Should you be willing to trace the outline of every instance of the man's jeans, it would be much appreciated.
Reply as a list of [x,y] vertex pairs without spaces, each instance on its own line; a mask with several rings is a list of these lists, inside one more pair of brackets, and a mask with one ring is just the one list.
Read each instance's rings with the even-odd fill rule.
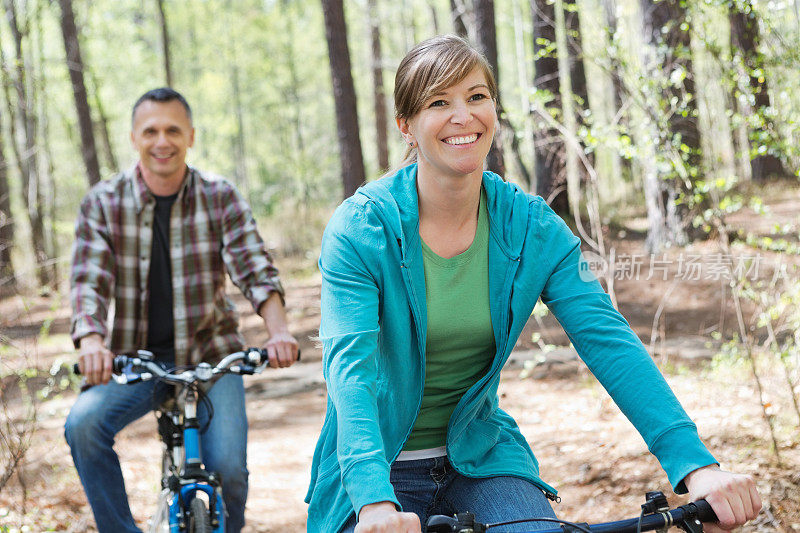
[[[468,478],[458,473],[450,464],[446,457],[396,462],[391,467],[390,480],[404,512],[412,512],[419,515],[423,529],[430,515],[453,515],[458,512],[472,512],[480,523],[489,523],[534,517],[556,518],[548,501],[541,490],[528,481],[514,477]],[[551,522],[529,522],[494,528],[491,531],[506,532],[530,531],[557,527]],[[352,533],[356,524],[356,519],[353,515],[344,528],[342,533]]]
[[[71,450],[74,462],[93,512],[99,533],[139,532],[131,515],[119,461],[113,447],[115,435],[124,427],[152,410],[172,393],[173,386],[153,380],[130,385],[122,385],[112,381],[105,385],[94,386],[80,394],[66,421],[65,436]],[[205,432],[200,434],[202,459],[208,470],[221,474],[223,495],[228,515],[226,532],[239,532],[244,524],[244,508],[247,495],[248,473],[246,465],[247,421],[244,400],[244,390],[241,376],[229,375],[222,376],[207,393],[212,403],[214,415]],[[202,400],[198,405],[198,420],[201,430],[208,422],[208,409]],[[153,456],[152,461],[160,464],[161,456]]]

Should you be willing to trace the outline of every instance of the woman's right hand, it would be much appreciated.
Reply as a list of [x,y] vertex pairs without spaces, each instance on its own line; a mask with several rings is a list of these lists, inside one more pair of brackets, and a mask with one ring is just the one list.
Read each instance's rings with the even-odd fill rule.
[[363,506],[359,514],[358,522],[353,533],[421,533],[421,526],[419,518],[416,514],[398,511],[393,502],[385,501]]

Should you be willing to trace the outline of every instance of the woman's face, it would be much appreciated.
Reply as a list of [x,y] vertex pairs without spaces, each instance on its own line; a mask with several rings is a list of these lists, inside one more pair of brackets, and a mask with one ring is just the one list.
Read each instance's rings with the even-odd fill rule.
[[458,177],[482,172],[485,159],[491,146],[497,122],[495,102],[492,98],[483,71],[477,66],[461,82],[444,90],[428,99],[418,113],[409,119],[398,118],[398,126],[407,142],[412,142],[417,146],[419,171],[421,175],[437,175],[443,177]]

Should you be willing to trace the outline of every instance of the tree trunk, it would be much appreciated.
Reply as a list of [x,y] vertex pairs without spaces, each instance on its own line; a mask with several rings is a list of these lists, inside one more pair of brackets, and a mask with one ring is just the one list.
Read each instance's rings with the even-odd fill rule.
[[[14,244],[14,226],[10,203],[10,188],[8,180],[8,162],[5,155],[4,144],[3,126],[0,122],[0,296],[8,295],[16,289],[16,280],[11,255],[11,250]],[[0,114],[0,121],[2,118],[2,114]]]
[[667,102],[673,97],[686,100],[685,113],[675,112],[669,118],[671,133],[680,138],[680,142],[687,146],[690,150],[687,154],[687,163],[697,167],[701,161],[701,151],[700,134],[697,123],[697,111],[691,51],[690,33],[681,27],[689,22],[685,4],[680,0],[642,0],[641,6],[643,18],[645,42],[654,48],[663,47],[667,52],[660,69],[669,73],[678,67],[687,72],[680,88],[674,88],[664,96]]
[[378,165],[381,172],[385,171],[389,166],[388,133],[388,122],[383,77],[383,66],[377,0],[368,0],[369,21],[372,56],[372,71],[376,140],[378,159]]
[[[50,285],[47,264],[49,262],[44,231],[43,214],[43,198],[38,167],[36,137],[36,114],[28,110],[34,110],[32,90],[29,90],[26,74],[32,72],[30,61],[24,51],[23,40],[27,37],[23,30],[27,31],[27,23],[20,25],[14,0],[5,0],[6,15],[12,34],[15,52],[16,75],[13,81],[16,94],[17,119],[22,127],[24,148],[16,150],[22,183],[22,191],[23,201],[27,211],[36,265],[37,278],[41,289]],[[9,98],[9,108],[13,107]]]
[[745,0],[741,2],[730,2],[729,9],[732,55],[744,65],[749,82],[749,91],[753,96],[755,107],[752,111],[758,118],[759,125],[751,133],[751,163],[752,179],[763,180],[769,177],[790,177],[782,162],[772,151],[777,149],[778,134],[768,111],[771,106],[768,85],[764,68],[763,55],[759,52],[760,34],[757,15],[750,0]]
[[[39,106],[38,112],[40,120],[42,151],[46,170],[40,178],[41,187],[45,192],[45,217],[48,222],[46,230],[47,239],[46,246],[48,257],[59,258],[59,245],[57,225],[56,202],[56,194],[57,186],[55,177],[56,173],[53,153],[51,147],[50,116],[48,102],[48,84],[45,70],[42,67],[38,85],[38,90],[41,97],[38,102]],[[34,23],[37,56],[36,63],[43,66],[45,55],[45,50],[42,21],[42,0],[36,0],[34,4],[35,8]],[[61,277],[59,273],[59,261],[51,261],[49,272],[52,288],[57,291]]]
[[[245,132],[245,114],[242,99],[237,43],[237,39],[232,24],[228,26],[227,41],[230,47],[230,55],[229,67],[231,86],[231,103],[236,125],[236,129],[231,140],[234,157],[234,181],[244,194],[248,193],[250,185],[247,168],[247,156]],[[233,0],[226,0],[226,12],[234,13]]]
[[[567,23],[564,3],[560,0],[554,0],[555,13],[557,47],[558,71],[564,129],[567,135],[577,140],[577,125],[572,75],[574,71],[579,72],[585,92],[585,80],[582,65],[578,70],[571,58]],[[581,181],[580,162],[574,143],[565,143],[565,172],[569,210],[575,218],[580,217]]]
[[656,86],[661,83],[662,69],[655,50],[648,44],[649,40],[646,35],[641,4],[633,3],[620,19],[619,40],[627,60],[621,66],[620,70],[628,93],[632,95],[632,104],[629,111],[631,136],[636,147],[638,156],[633,162],[635,173],[641,178],[648,220],[648,231],[645,245],[648,252],[652,254],[658,253],[671,242],[666,220],[667,214],[664,183],[659,165],[659,147],[663,140],[659,137],[660,131],[657,123],[663,110],[653,105],[647,97],[640,97],[642,83],[654,77]]
[[89,184],[92,186],[99,182],[101,178],[91,115],[83,74],[84,67],[81,55],[76,24],[72,7],[72,0],[58,0],[61,8],[61,28],[65,46],[67,66],[71,81],[80,131],[83,161],[86,167]]
[[350,197],[365,180],[365,173],[359,131],[356,95],[352,76],[343,5],[343,0],[322,0],[322,4],[328,47],[336,115],[344,198]]
[[[476,32],[480,50],[486,58],[499,85],[499,71],[494,8],[494,0],[476,0],[474,5],[476,25]],[[500,128],[495,134],[494,141],[487,156],[487,168],[501,176],[505,176],[505,165],[502,147],[502,138]],[[501,113],[502,109],[499,94],[497,100],[498,113]]]
[[172,87],[174,81],[170,57],[170,43],[167,20],[164,5],[164,0],[156,0],[159,23],[161,31],[164,69],[165,73],[166,83],[167,87]]
[[467,39],[468,35],[467,25],[465,21],[465,8],[463,0],[450,0],[450,9],[454,33],[458,36]]
[[107,168],[116,171],[119,167],[109,132],[108,119],[100,94],[100,90],[98,82],[93,70],[85,66],[89,75],[91,82],[95,108],[97,111],[98,119],[95,124],[95,130],[99,130]]
[[686,241],[683,219],[687,212],[685,205],[679,208],[676,203],[679,192],[691,174],[690,168],[700,168],[702,161],[701,139],[697,121],[698,114],[691,55],[691,35],[683,28],[689,21],[686,5],[679,0],[642,0],[640,5],[642,12],[644,42],[654,50],[665,50],[665,57],[659,57],[657,64],[662,72],[671,72],[681,68],[686,74],[681,87],[671,86],[662,96],[663,101],[686,102],[683,108],[676,109],[669,116],[669,132],[663,132],[672,138],[662,138],[662,142],[676,154],[672,159],[673,172],[660,174],[660,199],[658,203],[665,225],[665,242],[683,245]]
[[[564,174],[565,152],[564,142],[558,131],[553,128],[542,117],[537,117],[534,126],[535,168],[536,193],[546,199],[554,210],[562,214],[568,212],[568,205]],[[534,65],[535,69],[533,86],[536,90],[549,92],[553,98],[548,105],[548,110],[560,108],[560,90],[558,62],[551,49],[556,44],[555,19],[555,9],[553,4],[547,0],[530,0],[533,28]]]

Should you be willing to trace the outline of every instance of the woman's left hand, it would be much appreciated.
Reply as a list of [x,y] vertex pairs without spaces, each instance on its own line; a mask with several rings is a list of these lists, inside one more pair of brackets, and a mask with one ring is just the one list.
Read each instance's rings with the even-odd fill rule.
[[741,525],[757,516],[762,506],[761,500],[751,476],[722,471],[717,465],[711,465],[692,471],[683,479],[692,500],[705,499],[711,506],[718,518],[718,524],[704,524],[704,530],[708,533],[723,533]]

